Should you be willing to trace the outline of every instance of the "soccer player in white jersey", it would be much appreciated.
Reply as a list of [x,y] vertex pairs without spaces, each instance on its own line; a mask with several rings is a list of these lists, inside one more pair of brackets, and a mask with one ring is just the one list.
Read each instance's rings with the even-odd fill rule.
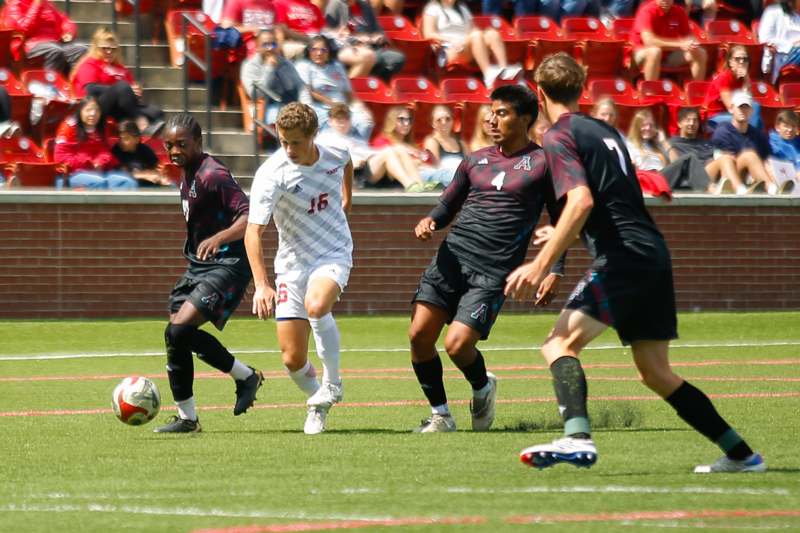
[[[328,410],[342,399],[342,382],[339,374],[340,336],[331,310],[347,283],[352,265],[352,239],[346,216],[351,204],[353,167],[347,148],[322,145],[315,142],[318,120],[312,108],[302,103],[290,103],[281,110],[276,122],[281,148],[258,169],[251,189],[250,208],[245,243],[256,287],[253,302],[253,313],[263,320],[275,314],[278,340],[284,364],[291,378],[307,396],[308,413],[304,427],[306,435],[324,432]],[[261,235],[272,216],[277,227],[279,242],[274,262],[275,288],[270,284],[265,266]],[[318,382],[315,369],[308,359],[308,333],[313,332],[317,353],[323,364],[322,384]]]

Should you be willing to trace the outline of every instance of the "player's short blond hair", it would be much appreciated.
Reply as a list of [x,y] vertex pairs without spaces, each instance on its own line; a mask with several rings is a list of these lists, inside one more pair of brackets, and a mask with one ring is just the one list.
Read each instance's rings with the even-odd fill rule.
[[579,99],[586,79],[586,69],[582,66],[571,56],[563,51],[559,53],[546,57],[536,70],[534,79],[550,100],[565,105],[573,103]]
[[317,116],[314,110],[308,105],[298,102],[292,102],[283,107],[279,113],[276,122],[276,126],[283,131],[298,129],[306,136],[313,136],[317,131],[319,126]]

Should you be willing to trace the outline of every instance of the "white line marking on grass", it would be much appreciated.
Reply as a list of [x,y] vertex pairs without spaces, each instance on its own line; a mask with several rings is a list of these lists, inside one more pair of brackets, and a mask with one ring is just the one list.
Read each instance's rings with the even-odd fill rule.
[[564,486],[560,487],[534,486],[499,489],[480,487],[449,487],[441,489],[448,493],[465,494],[502,494],[579,493],[605,494],[614,493],[649,494],[683,494],[716,495],[791,496],[790,490],[781,488],[775,489],[763,489],[744,487],[729,489],[717,487],[698,486],[674,487],[631,486],[611,485],[607,486]]
[[643,511],[625,512],[574,514],[541,514],[514,516],[505,519],[506,523],[515,524],[570,523],[603,522],[620,522],[680,520],[703,519],[769,518],[774,517],[800,517],[800,509],[774,510],[746,510],[705,510],[691,511],[685,510],[663,511]]
[[[164,351],[131,351],[129,352],[93,352],[77,354],[73,353],[51,353],[15,354],[0,356],[0,361],[80,359],[130,357],[158,356],[163,357]],[[720,348],[800,346],[800,340],[796,341],[750,341],[695,343],[672,343],[670,347],[676,349],[685,348]],[[346,348],[339,350],[344,353],[401,353],[408,352],[408,347],[396,348],[364,347],[366,348]],[[542,345],[533,345],[531,346],[516,346],[482,347],[481,352],[536,351],[540,349]],[[279,354],[281,350],[273,349],[230,349],[231,352],[239,354]],[[585,350],[622,350],[626,348],[617,344],[602,344],[586,347]]]

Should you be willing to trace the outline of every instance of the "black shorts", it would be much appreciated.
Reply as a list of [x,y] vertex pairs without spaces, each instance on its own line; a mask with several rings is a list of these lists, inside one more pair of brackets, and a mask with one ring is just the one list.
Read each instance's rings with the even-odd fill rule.
[[589,270],[577,285],[568,299],[564,308],[578,310],[614,328],[623,344],[641,340],[669,340],[677,338],[677,319],[672,272],[669,268],[662,270],[602,271]]
[[176,314],[185,301],[190,301],[203,315],[210,322],[218,329],[222,330],[230,316],[236,309],[244,296],[251,278],[250,270],[244,271],[221,266],[210,266],[196,267],[191,265],[173,288],[169,300],[169,308],[170,314]]
[[505,299],[504,291],[505,280],[479,273],[463,266],[453,254],[443,247],[439,251],[423,274],[412,302],[425,302],[444,309],[449,315],[448,325],[454,320],[462,323],[479,332],[482,340],[487,339]]

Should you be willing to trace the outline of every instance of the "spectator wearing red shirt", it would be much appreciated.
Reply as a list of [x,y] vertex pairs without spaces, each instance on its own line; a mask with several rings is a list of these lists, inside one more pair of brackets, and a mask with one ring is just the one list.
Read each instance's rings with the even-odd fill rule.
[[276,26],[276,9],[272,0],[226,0],[220,25],[223,28],[235,28],[242,36],[246,44],[249,56],[255,49],[255,35],[262,30],[274,30]]
[[[49,0],[8,0],[3,11],[3,26],[21,32],[24,37],[24,52],[27,58],[43,57],[47,69],[58,71],[66,75],[70,70],[86,52],[86,46],[72,42],[76,34],[76,25],[65,15],[56,9]],[[22,50],[12,48],[12,55],[21,60]]]
[[135,120],[145,135],[154,135],[163,125],[163,110],[153,105],[145,104],[142,100],[142,89],[136,82],[131,73],[122,63],[118,42],[114,33],[106,28],[100,28],[94,33],[90,50],[86,57],[77,64],[72,76],[72,89],[76,97],[92,96],[96,98],[104,115],[119,121],[127,119]]
[[137,181],[126,174],[112,171],[120,165],[112,154],[104,132],[104,121],[99,104],[94,98],[89,97],[82,100],[75,115],[64,120],[57,130],[54,154],[55,161],[66,165],[69,175],[67,181],[70,188],[104,189],[137,189]]
[[308,0],[279,0],[275,3],[276,13],[276,22],[282,26],[282,49],[285,56],[292,61],[303,54],[306,45],[312,37],[321,34],[325,23],[325,18],[319,7]]
[[645,80],[659,80],[662,63],[666,66],[673,67],[690,64],[692,79],[701,80],[705,78],[707,59],[706,51],[699,45],[692,35],[688,16],[683,8],[673,5],[675,0],[654,0],[640,5],[635,16],[631,37],[634,47],[634,62],[641,67]]
[[[740,90],[750,92],[751,83],[748,71],[750,59],[746,47],[739,45],[734,45],[729,48],[724,66],[713,78],[707,91],[703,105],[708,127],[712,132],[719,123],[731,122],[732,116],[730,110],[732,103],[732,95],[734,91]],[[760,106],[756,103],[752,103],[752,114],[749,120],[750,125],[758,129],[763,129],[760,113]]]

